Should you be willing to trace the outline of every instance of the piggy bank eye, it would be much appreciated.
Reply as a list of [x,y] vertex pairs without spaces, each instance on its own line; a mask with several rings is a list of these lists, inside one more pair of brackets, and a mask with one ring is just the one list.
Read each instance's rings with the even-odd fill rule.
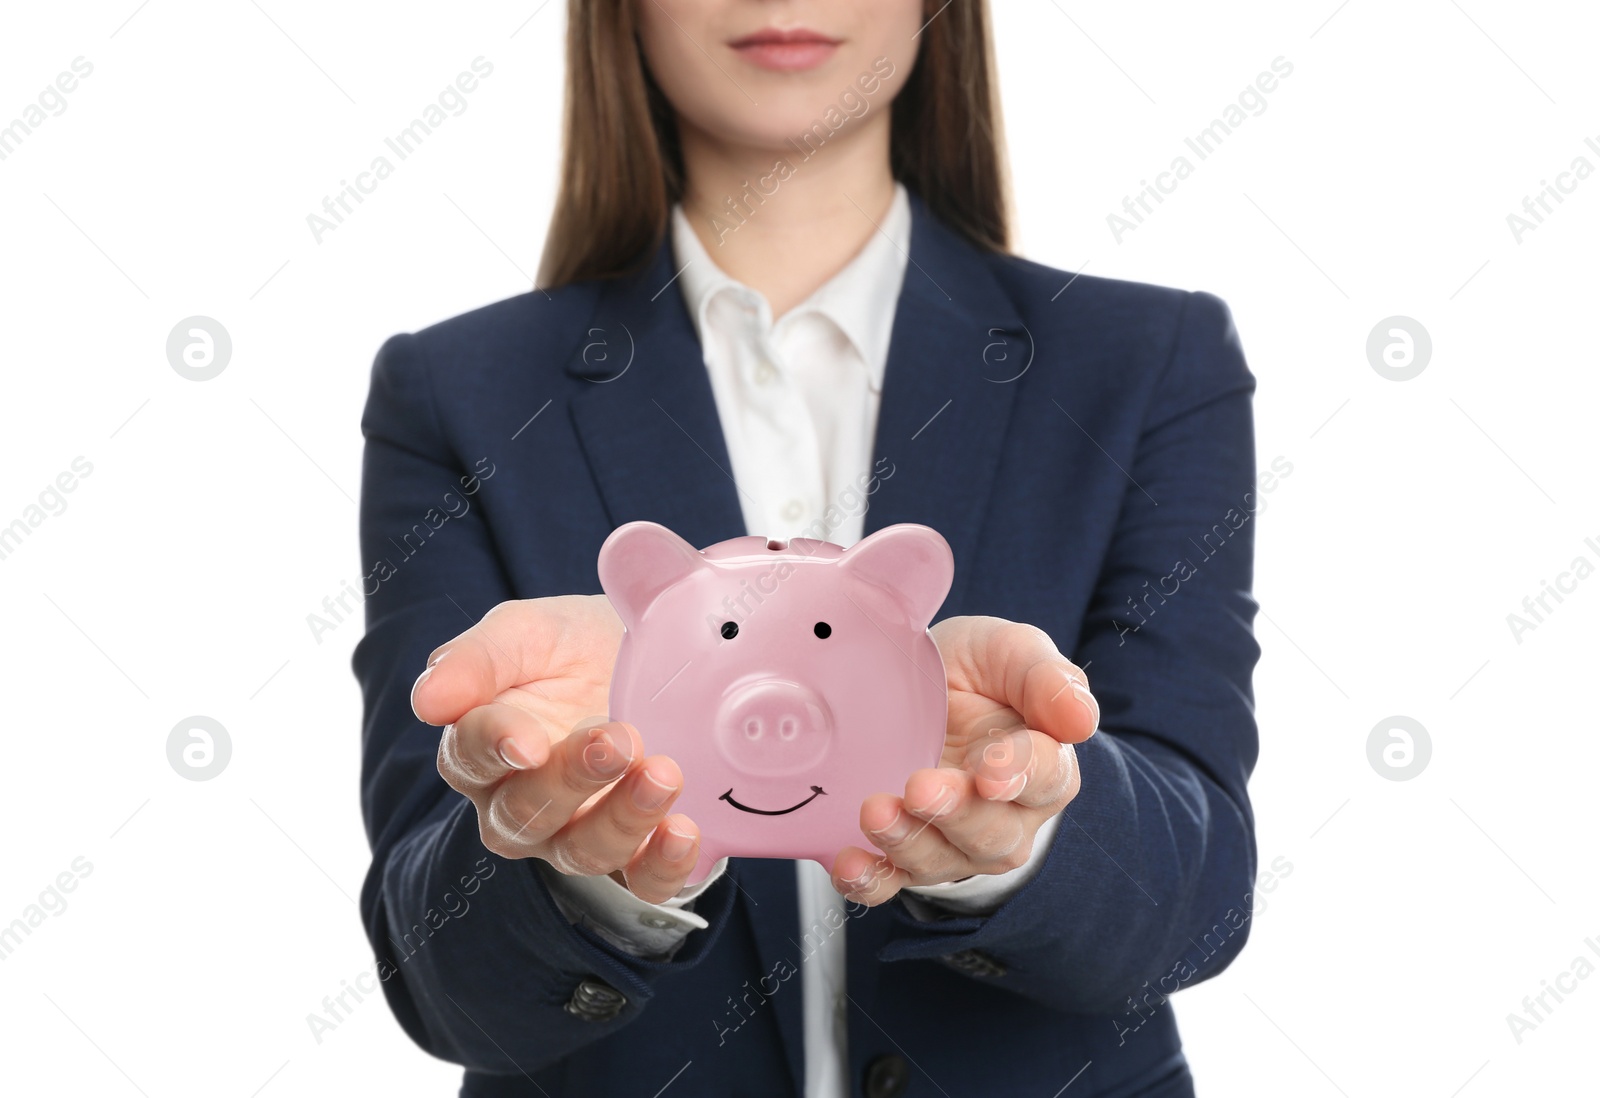
[[817,622],[814,627],[814,633],[818,638],[825,639],[831,635],[831,626],[825,622]]
[[728,621],[723,623],[720,629],[721,636],[725,639],[732,639],[738,635],[738,626],[736,622]]

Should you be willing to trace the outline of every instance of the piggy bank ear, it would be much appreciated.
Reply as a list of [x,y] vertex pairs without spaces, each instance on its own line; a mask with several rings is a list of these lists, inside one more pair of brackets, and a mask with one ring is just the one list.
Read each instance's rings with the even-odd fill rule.
[[600,549],[597,566],[602,587],[626,627],[632,628],[660,594],[705,564],[703,555],[686,541],[664,526],[649,521],[633,521],[620,526],[609,535]]
[[887,591],[915,622],[925,626],[938,611],[949,591],[953,578],[953,555],[945,539],[935,530],[919,524],[902,523],[889,526],[870,535],[849,548],[839,559],[839,566],[858,579]]

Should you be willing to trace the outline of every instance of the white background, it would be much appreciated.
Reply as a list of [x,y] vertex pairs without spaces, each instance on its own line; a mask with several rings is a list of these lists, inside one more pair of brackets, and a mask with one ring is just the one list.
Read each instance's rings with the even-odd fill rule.
[[[563,4],[525,0],[455,6],[128,1],[9,7],[0,39],[0,121],[15,116],[80,55],[95,70],[0,167],[0,309],[5,387],[0,526],[19,516],[80,455],[94,470],[0,567],[7,717],[0,925],[17,917],[80,856],[93,870],[0,967],[1,1084],[8,1091],[151,1095],[453,1094],[459,1072],[416,1051],[375,997],[317,1042],[306,1018],[372,963],[353,902],[368,860],[357,804],[359,698],[348,664],[359,621],[314,640],[305,617],[359,575],[355,536],[362,406],[372,356],[384,338],[527,289],[555,185]],[[1600,511],[1592,488],[1598,175],[1518,242],[1505,217],[1600,138],[1599,19],[1576,3],[1121,4],[1001,0],[995,16],[1023,254],[1061,268],[1209,290],[1230,302],[1256,376],[1259,461],[1291,461],[1257,527],[1262,756],[1253,784],[1263,865],[1288,860],[1236,966],[1175,1000],[1202,1095],[1498,1095],[1570,1090],[1591,1073],[1600,979],[1586,980],[1518,1043],[1506,1019],[1600,938],[1592,842],[1600,761],[1592,687],[1600,578],[1586,580],[1518,644],[1505,619],[1581,555],[1600,565]],[[316,243],[304,219],[481,54],[494,73],[340,228]],[[1116,242],[1105,219],[1280,55],[1294,74],[1135,231]],[[226,372],[204,384],[179,378],[164,355],[168,331],[194,313],[220,319],[235,344]],[[225,725],[234,755],[220,778],[188,782],[168,764],[167,733],[195,713]],[[1366,359],[1368,331],[1398,313],[1431,332],[1433,359],[1414,381],[1383,379]],[[1396,713],[1428,729],[1432,761],[1414,780],[1389,781],[1368,761],[1368,733]]]

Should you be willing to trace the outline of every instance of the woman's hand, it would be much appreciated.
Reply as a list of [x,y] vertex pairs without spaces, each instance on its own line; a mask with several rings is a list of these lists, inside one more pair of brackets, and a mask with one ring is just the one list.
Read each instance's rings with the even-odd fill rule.
[[887,857],[856,847],[845,848],[833,862],[834,887],[856,902],[874,906],[888,901],[905,885],[924,885],[1013,870],[1028,861],[1039,826],[1068,805],[1078,792],[1080,777],[1073,745],[1089,738],[1098,726],[1099,710],[1082,671],[1063,657],[1043,630],[997,617],[950,617],[931,627],[947,671],[949,702],[946,741],[940,767],[915,771],[908,779],[903,797],[876,793],[863,803],[860,825]]
[[669,756],[644,757],[640,733],[627,723],[607,721],[609,683],[623,628],[605,595],[555,597],[502,603],[466,632],[434,651],[412,690],[412,709],[426,723],[443,726],[437,765],[446,782],[474,802],[484,847],[505,858],[539,857],[567,875],[611,875],[644,900],[658,904],[679,892],[698,857],[699,831],[687,816],[665,814],[682,787],[682,772]]

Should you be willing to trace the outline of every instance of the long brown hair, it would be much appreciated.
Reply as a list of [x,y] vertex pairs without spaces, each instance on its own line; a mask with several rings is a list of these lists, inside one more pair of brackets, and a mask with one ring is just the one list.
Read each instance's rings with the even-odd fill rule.
[[[672,204],[681,200],[684,172],[674,110],[647,70],[635,35],[634,0],[569,0],[561,181],[537,278],[547,289],[585,279],[613,277],[636,270],[646,262],[665,234]],[[891,106],[891,168],[895,178],[920,195],[935,216],[979,248],[1000,253],[1010,250],[1009,190],[987,0],[954,0],[941,10],[937,0],[924,0],[925,29],[913,73]]]

